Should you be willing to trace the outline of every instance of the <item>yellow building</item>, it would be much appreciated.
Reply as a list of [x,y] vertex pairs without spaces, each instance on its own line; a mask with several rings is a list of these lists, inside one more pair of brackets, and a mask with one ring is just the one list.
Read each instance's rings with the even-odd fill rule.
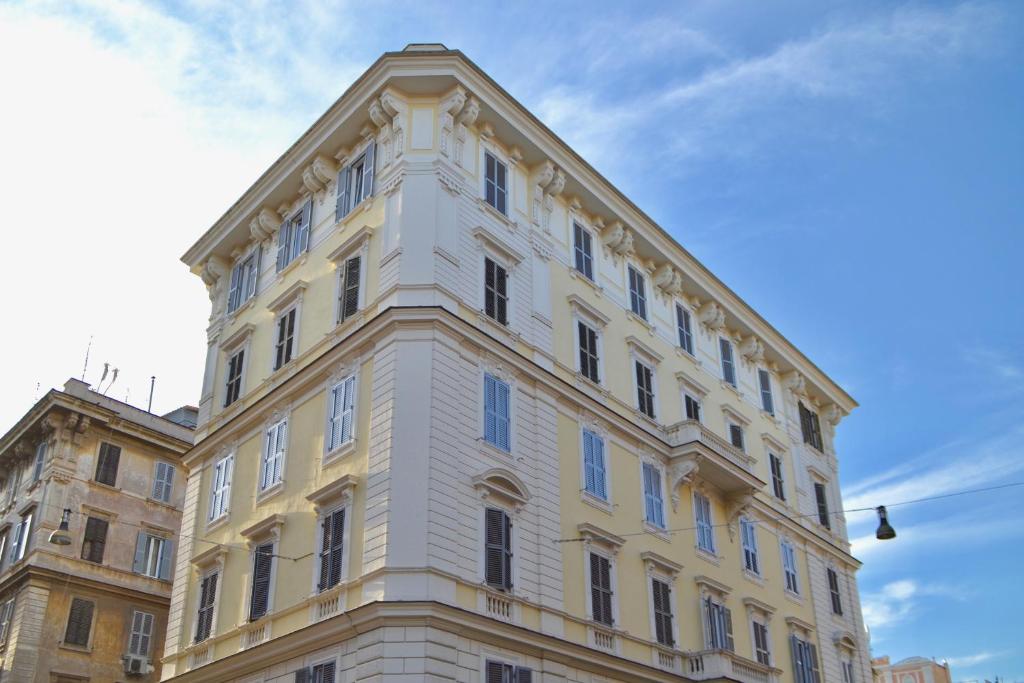
[[[196,409],[180,409],[165,419],[91,391],[86,383],[72,379],[60,390],[50,391],[0,440],[0,462],[3,484],[0,494],[0,680],[24,683],[53,683],[129,681],[157,682],[171,590],[173,559],[185,490],[181,457],[191,446]],[[66,544],[51,542],[51,534],[59,529],[67,509]]]
[[187,455],[188,484],[163,671],[164,678],[185,681],[459,681],[488,683],[707,680],[868,683],[871,673],[838,485],[833,429],[856,404],[848,395],[666,233],[461,53],[436,45],[413,45],[381,57],[186,253],[183,260],[208,284],[212,308],[196,447]]

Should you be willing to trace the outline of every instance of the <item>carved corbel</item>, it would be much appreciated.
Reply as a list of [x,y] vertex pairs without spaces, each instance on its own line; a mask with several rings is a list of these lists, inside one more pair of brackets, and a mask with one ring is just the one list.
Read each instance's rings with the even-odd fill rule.
[[655,267],[652,274],[651,279],[655,287],[664,291],[671,285],[674,272],[670,264],[664,263],[659,266]]
[[634,246],[634,237],[632,231],[626,228],[620,242],[612,249],[617,255],[627,257],[635,253]]
[[337,174],[339,170],[339,165],[330,159],[322,155],[318,155],[314,160],[311,167],[315,177],[322,182],[325,186],[336,179]]
[[458,86],[441,101],[439,111],[439,123],[440,133],[439,148],[441,155],[450,156],[452,151],[452,137],[455,125],[455,116],[459,114],[466,102],[466,93],[462,86]]
[[404,110],[404,103],[392,94],[386,92],[380,96],[380,104],[385,114],[391,118],[391,124],[393,148],[393,155],[396,160],[402,155],[404,148],[404,129],[402,119],[402,113]]
[[682,275],[680,272],[673,270],[671,283],[665,287],[666,294],[670,296],[679,296],[682,292]]
[[314,175],[312,165],[304,169],[302,175],[303,185],[310,193],[315,194],[323,190],[325,185]]
[[699,470],[699,464],[696,456],[691,455],[679,459],[672,463],[669,472],[669,476],[671,487],[671,500],[674,512],[678,512],[678,506],[680,499],[679,489],[683,486],[691,483]]
[[263,242],[269,238],[278,229],[280,221],[276,213],[267,208],[261,208],[258,214],[250,223],[250,231],[252,238],[258,242]]
[[700,322],[708,328],[712,330],[718,330],[724,327],[725,323],[725,317],[724,312],[718,304],[712,301],[707,301],[697,310],[697,316]]
[[216,256],[211,256],[201,270],[200,277],[207,286],[211,305],[211,319],[218,316],[225,303],[221,295],[224,289],[224,276],[228,271],[228,264],[223,258]]
[[531,220],[536,225],[540,225],[541,219],[541,213],[544,203],[544,196],[545,190],[554,178],[555,172],[555,168],[553,164],[550,160],[546,160],[541,164],[534,182],[533,201]]
[[753,494],[749,492],[745,492],[736,495],[730,498],[727,503],[727,529],[731,540],[734,538],[735,530],[734,528],[737,523],[739,518],[748,512],[753,503]]
[[785,388],[796,394],[804,394],[806,386],[804,377],[797,371],[793,370],[782,376],[782,383]]
[[755,363],[760,362],[764,356],[764,347],[762,341],[752,335],[741,340],[738,347],[740,354],[750,362]]
[[464,161],[463,157],[467,132],[467,128],[474,124],[478,116],[480,107],[479,102],[476,98],[470,96],[456,119],[457,124],[455,131],[455,162],[459,167],[463,166]]
[[822,411],[822,416],[832,427],[836,427],[844,416],[841,408],[836,403],[829,403]]

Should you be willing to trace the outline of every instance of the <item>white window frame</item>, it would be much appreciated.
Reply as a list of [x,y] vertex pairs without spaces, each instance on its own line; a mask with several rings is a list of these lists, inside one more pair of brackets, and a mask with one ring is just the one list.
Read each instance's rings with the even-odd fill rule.
[[[224,400],[222,403],[222,408],[227,408],[237,403],[245,393],[245,383],[247,366],[249,365],[249,344],[245,344],[225,352],[224,379]],[[231,376],[231,364],[233,359],[240,354],[242,354],[238,385],[238,395],[233,401],[227,402],[230,394]]]
[[[658,386],[656,368],[656,364],[649,361],[641,357],[635,353],[631,353],[631,359],[632,365],[631,370],[634,400],[634,407],[638,413],[650,420],[657,421],[659,413],[658,404]],[[636,364],[640,364],[649,369],[651,377],[651,388],[653,415],[647,415],[641,408],[639,392],[639,384],[637,380],[637,371]]]
[[[144,529],[139,534],[147,537],[143,557],[143,566],[142,571],[138,574],[151,578],[160,579],[160,569],[164,555],[168,550],[168,542],[172,543],[172,539],[150,530]],[[155,560],[155,573],[150,573],[150,568]],[[155,548],[155,557],[151,558],[151,549]],[[173,578],[173,574],[168,580]]]
[[26,555],[31,539],[32,529],[32,525],[35,509],[33,508],[22,514],[15,530],[15,535],[14,542],[11,547],[10,558],[9,564],[11,565],[24,559]]
[[[696,343],[697,337],[693,328],[695,314],[688,305],[684,304],[681,300],[677,299],[673,301],[673,310],[675,321],[676,335],[679,349],[695,359],[697,347]],[[681,334],[681,330],[682,326],[679,314],[680,309],[686,313],[688,322],[688,334],[691,348],[687,349],[682,343]]]
[[[584,543],[584,585],[587,620],[597,628],[604,629],[616,629],[621,623],[619,608],[619,592],[617,574],[616,554],[597,547],[592,543]],[[591,585],[590,554],[595,554],[609,561],[609,571],[611,595],[612,624],[608,625],[600,622],[596,622],[594,618]]]
[[[598,263],[597,252],[593,246],[598,243],[598,237],[595,233],[579,215],[572,215],[570,222],[570,263],[572,271],[592,283],[596,284],[598,280]],[[591,272],[590,276],[576,267],[576,254],[577,250],[576,233],[576,226],[579,226],[583,234],[589,237],[590,247],[590,251],[589,256],[590,260]],[[585,250],[579,249],[582,253]]]
[[[481,250],[480,267],[480,312],[488,321],[505,329],[513,329],[513,276],[515,264],[513,260],[501,254],[487,245]],[[502,322],[486,313],[486,298],[487,294],[486,275],[487,263],[488,259],[505,271],[506,284],[505,301],[505,314],[506,320]]]
[[[154,500],[165,503],[170,503],[174,491],[174,487],[177,471],[173,464],[165,460],[158,460],[154,463],[152,483],[150,490],[150,497]],[[170,489],[166,498],[157,498],[155,488],[158,481],[158,475],[161,465],[171,469]]]
[[273,614],[274,608],[275,589],[278,566],[279,538],[275,533],[271,532],[250,540],[249,566],[250,570],[245,593],[245,598],[242,602],[243,615],[240,623],[256,623],[250,621],[253,590],[255,586],[255,562],[257,549],[264,545],[271,545],[271,561],[266,613],[259,620],[265,619]]
[[509,595],[516,595],[522,592],[519,583],[520,578],[519,559],[520,543],[518,529],[521,522],[516,506],[510,506],[492,496],[488,496],[486,500],[480,499],[477,512],[478,536],[478,552],[477,577],[480,584],[491,590],[500,590],[486,583],[486,509],[491,508],[501,510],[511,519],[510,550],[511,554],[510,571],[511,588],[505,592]]
[[[759,403],[761,410],[774,418],[776,414],[775,399],[775,395],[771,373],[767,368],[757,368],[756,371],[758,385]],[[767,386],[762,382],[762,378],[767,380]],[[765,402],[769,404],[766,408]]]
[[[785,461],[782,455],[774,449],[769,449],[768,453],[769,481],[773,497],[784,502],[788,500],[786,493]],[[776,495],[775,486],[775,476],[772,467],[772,460],[773,457],[779,462],[779,483],[782,496]]]
[[[668,527],[668,513],[665,505],[666,497],[665,481],[666,477],[665,468],[658,462],[650,458],[640,457],[640,491],[643,504],[643,519],[644,525],[659,532],[665,532]],[[662,521],[661,525],[647,518],[647,488],[644,474],[645,466],[650,468],[658,474],[657,493]]]
[[[517,403],[516,399],[517,385],[513,378],[493,368],[482,366],[479,372],[479,384],[480,398],[477,422],[480,430],[478,442],[492,452],[501,454],[506,457],[511,457],[516,448],[516,432],[517,424],[516,413]],[[509,386],[509,393],[508,410],[509,414],[509,446],[508,451],[486,439],[486,422],[485,375],[489,375]]]
[[[738,521],[741,539],[741,565],[744,572],[758,577],[762,577],[762,559],[760,555],[757,536],[757,521],[747,516],[741,516]],[[751,568],[748,566],[747,557],[748,552],[753,556],[755,567]]]
[[[11,625],[13,618],[16,597],[13,596],[8,599],[0,603],[0,652],[6,646]],[[0,549],[0,555],[2,555],[2,549]]]
[[763,626],[765,632],[766,650],[768,661],[767,666],[774,666],[775,660],[774,651],[774,647],[771,636],[770,621],[766,616],[759,616],[755,611],[748,608],[750,614],[749,623],[751,650],[751,659],[756,662],[760,663],[758,659],[757,646],[755,631],[755,623]]
[[[265,498],[283,487],[286,481],[285,477],[289,440],[292,436],[289,416],[285,415],[272,420],[263,428],[263,439],[260,464],[257,474],[257,499]],[[284,431],[284,441],[283,448],[275,452],[274,460],[280,459],[280,478],[276,478],[272,481],[265,483],[265,473],[270,464],[271,439],[274,441],[274,449],[280,439],[280,431],[283,427]]]
[[[271,373],[275,373],[289,365],[296,359],[299,354],[299,344],[301,325],[301,307],[300,302],[296,302],[275,313],[272,339],[271,354]],[[292,337],[292,349],[290,358],[282,362],[280,366],[276,366],[277,353],[277,349],[280,343],[280,321],[294,311],[295,315],[294,330]]]
[[[227,517],[230,511],[230,500],[233,475],[234,451],[231,451],[215,460],[211,467],[211,475],[210,498],[208,514],[208,525]],[[218,486],[218,470],[227,473],[222,475],[219,486]],[[218,500],[222,501],[220,505],[216,505]]]
[[[670,648],[674,650],[679,650],[681,646],[679,632],[679,615],[676,606],[676,598],[675,577],[659,571],[646,571],[644,575],[647,586],[648,607],[650,636],[651,641],[661,648]],[[659,581],[667,585],[669,590],[669,602],[672,625],[672,645],[666,645],[658,642],[657,635],[653,589],[653,580]]]
[[[226,275],[229,279],[228,296],[226,308],[228,315],[232,315],[243,308],[252,299],[257,295],[259,288],[259,278],[261,274],[262,247],[258,244],[247,250],[233,262],[231,271]],[[230,282],[234,277],[237,270],[239,273],[239,277],[242,281],[236,291],[240,291],[236,302],[232,305]],[[247,274],[246,262],[252,259],[251,271],[251,288]]]
[[[313,555],[314,561],[314,567],[311,590],[313,595],[333,590],[346,583],[349,576],[349,564],[352,541],[351,531],[352,509],[350,496],[343,496],[342,500],[328,504],[321,508],[317,512],[315,542]],[[321,556],[323,541],[323,524],[325,519],[344,509],[342,561],[338,584],[320,591],[319,587],[321,583]]]
[[[604,361],[603,325],[598,324],[588,316],[578,312],[574,314],[572,323],[575,363],[575,368],[580,377],[599,386],[603,385],[606,379]],[[594,331],[596,340],[597,367],[598,379],[596,383],[584,374],[580,357],[580,344],[581,340],[579,327],[580,323]]]
[[[797,558],[795,545],[787,538],[784,537],[780,539],[780,551],[783,573],[783,583],[786,593],[798,597],[802,595],[800,580],[799,563]],[[788,577],[789,573],[793,575],[793,588],[790,587]]]
[[[129,655],[144,658],[150,658],[153,648],[153,644],[155,628],[155,614],[138,609],[133,609],[131,613],[129,628],[127,629],[128,633],[128,642],[126,647],[126,651]],[[144,652],[137,652],[132,650],[132,641],[137,632],[140,637],[140,644],[142,637],[148,638],[148,646]],[[135,627],[136,615],[142,615],[142,622],[144,626],[147,615],[150,619],[150,630],[147,634],[143,631],[136,632]]]
[[[736,351],[734,343],[729,339],[724,336],[719,336],[719,366],[722,381],[734,388],[738,389],[739,385],[738,368],[736,361]],[[724,352],[725,344],[730,350],[728,364],[732,371],[733,378],[731,382],[727,376],[726,369],[727,363]]]
[[[627,297],[627,311],[650,325],[651,313],[651,295],[646,270],[638,264],[626,262],[626,279],[625,286]],[[633,294],[634,290],[631,283],[630,271],[635,271],[639,279],[640,286],[643,290],[642,297],[638,296],[638,299],[642,300],[643,313],[633,310]]]
[[[714,557],[718,557],[717,548],[717,541],[715,531],[713,507],[709,496],[699,491],[694,491],[692,500],[693,502],[695,533],[695,545],[697,552]],[[711,543],[711,549],[702,548],[700,532],[702,525],[698,508],[700,505],[700,498],[707,502],[707,518],[705,522],[708,528],[708,533]]]
[[[591,424],[585,424],[580,426],[580,445],[579,449],[580,459],[581,493],[584,497],[593,501],[604,507],[610,507],[612,503],[611,482],[609,467],[610,439],[604,431]],[[587,489],[586,480],[585,435],[588,432],[598,439],[602,444],[604,483],[605,499]]]
[[[506,155],[502,152],[492,143],[482,141],[480,157],[480,198],[482,203],[503,217],[511,220],[510,216],[513,203],[513,166]],[[496,206],[491,204],[487,200],[487,174],[486,163],[488,154],[505,168],[505,186],[504,190],[505,200],[505,210],[503,211]],[[497,191],[495,195],[497,201]]]
[[32,483],[40,482],[45,465],[45,461],[48,450],[48,444],[46,440],[42,440],[37,445],[35,452],[32,469]]
[[[324,447],[323,462],[326,463],[335,459],[355,445],[357,437],[356,422],[358,418],[359,390],[359,382],[358,371],[353,369],[328,383],[325,396],[326,410],[324,436]],[[335,403],[335,391],[351,379],[352,382],[352,403],[349,438],[336,444],[331,444],[331,435],[333,431],[333,426]]]
[[[189,644],[207,643],[215,638],[217,633],[219,610],[224,590],[224,573],[222,563],[215,563],[214,566],[210,566],[199,572],[198,580],[195,585],[195,595],[192,612],[193,616],[192,635]],[[212,607],[211,623],[209,633],[202,641],[196,641],[200,624],[199,617],[200,603],[202,594],[201,590],[202,582],[212,575],[217,575],[214,601]]]

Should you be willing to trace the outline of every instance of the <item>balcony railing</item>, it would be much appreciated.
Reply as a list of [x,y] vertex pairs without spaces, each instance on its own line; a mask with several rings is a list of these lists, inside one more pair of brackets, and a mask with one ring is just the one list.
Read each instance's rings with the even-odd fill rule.
[[318,622],[330,618],[340,613],[344,610],[343,591],[345,586],[338,586],[319,594],[313,596],[311,600],[311,621]]
[[242,649],[249,649],[269,640],[270,636],[270,621],[265,621],[261,623],[246,625],[243,629],[241,637],[241,645]]
[[701,423],[695,420],[686,420],[667,427],[668,440],[670,445],[675,447],[693,443],[698,443],[726,458],[738,466],[749,471],[751,467],[752,458],[729,442],[713,432]]
[[693,420],[685,420],[667,427],[666,432],[667,439],[672,449],[669,457],[676,459],[697,458],[701,475],[727,491],[734,491],[761,487],[765,484],[755,476],[752,470],[753,458],[697,421]]
[[684,676],[696,681],[726,678],[744,683],[778,683],[779,679],[777,670],[742,657],[726,650],[705,650],[684,655]]

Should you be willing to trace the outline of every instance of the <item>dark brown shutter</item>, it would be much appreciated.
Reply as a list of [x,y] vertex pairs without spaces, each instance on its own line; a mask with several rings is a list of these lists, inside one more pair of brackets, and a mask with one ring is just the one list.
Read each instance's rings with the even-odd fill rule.
[[111,486],[115,486],[121,450],[121,447],[106,443],[102,443],[100,449],[95,477],[95,481]]
[[216,598],[217,582],[218,574],[212,574],[202,579],[200,591],[200,605],[197,617],[197,624],[195,641],[200,642],[209,637],[212,629],[213,611]]
[[515,667],[514,676],[514,683],[532,683],[532,670],[526,667],[520,667]]
[[341,320],[346,320],[358,311],[361,258],[357,256],[347,260],[346,265],[343,287]]
[[320,581],[319,586],[321,592],[338,584],[341,580],[344,537],[345,509],[334,511],[323,519],[321,532],[322,536],[321,551]]
[[271,574],[274,547],[272,543],[261,545],[257,547],[254,554],[252,591],[251,596],[249,620],[254,621],[259,619],[267,613],[268,608]]
[[70,610],[64,639],[64,643],[84,647],[88,647],[94,608],[94,602],[74,597]]
[[819,521],[821,525],[827,528],[831,528],[830,520],[830,516],[828,508],[825,487],[823,484],[815,482],[814,485]]
[[504,680],[504,676],[506,665],[501,662],[490,660],[486,662],[486,683],[509,683]]
[[654,606],[656,638],[659,643],[668,646],[674,645],[672,633],[672,616],[670,592],[668,584],[652,578],[652,589]]
[[335,683],[336,664],[333,660],[313,667],[312,672],[311,683]]
[[108,529],[108,522],[102,519],[89,517],[86,523],[82,553],[82,559],[92,562],[98,563],[102,563],[105,549],[105,541]]
[[487,508],[485,512],[485,580],[490,586],[504,590],[512,588],[511,573],[511,519],[504,511],[493,508]]
[[590,554],[591,576],[592,608],[594,621],[611,626],[613,622],[612,605],[612,596],[610,574],[610,560],[593,553]]

